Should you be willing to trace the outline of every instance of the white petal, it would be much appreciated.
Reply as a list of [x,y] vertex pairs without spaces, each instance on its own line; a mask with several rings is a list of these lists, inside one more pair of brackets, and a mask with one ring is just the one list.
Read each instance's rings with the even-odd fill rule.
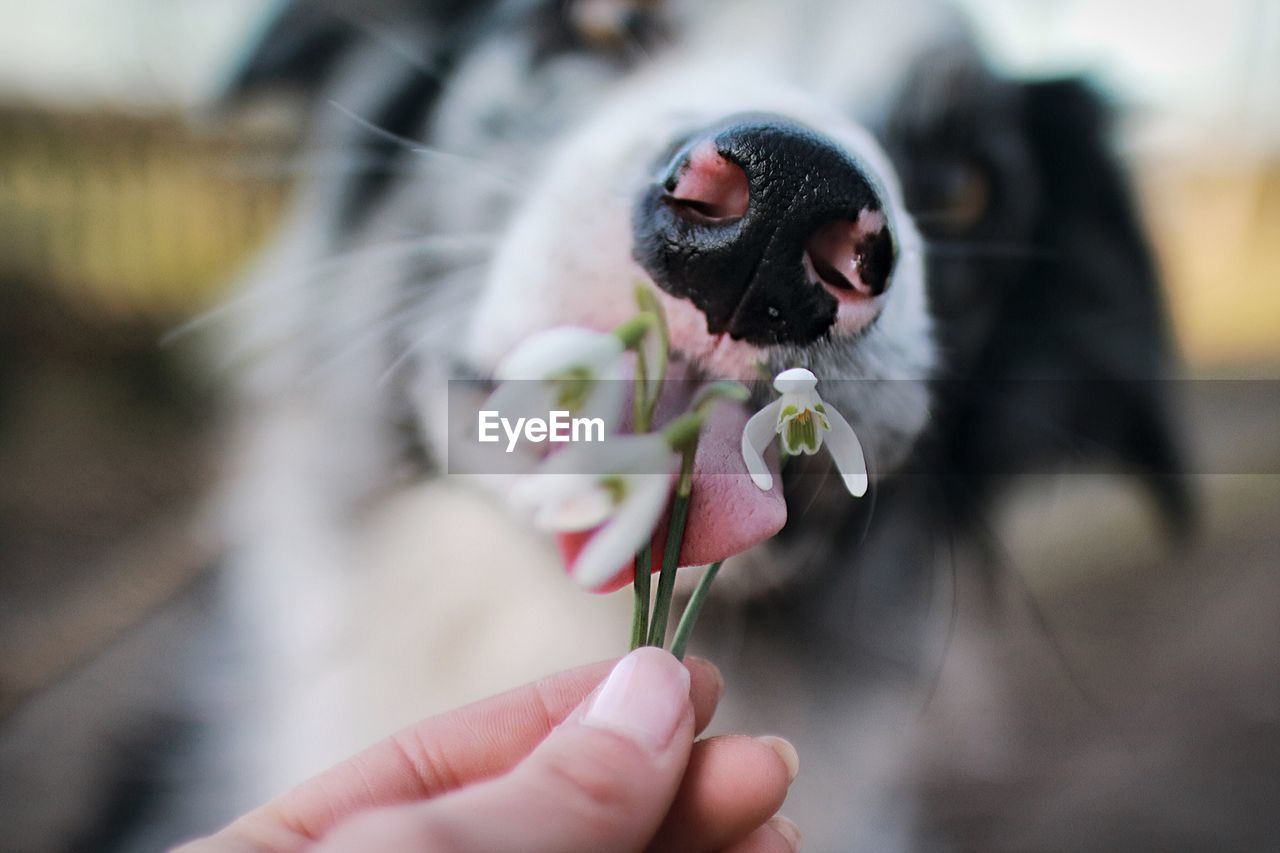
[[677,456],[660,433],[640,436],[618,437],[614,442],[625,445],[624,451],[619,454],[619,460],[622,464],[620,472],[645,474],[662,473],[670,474]]
[[[558,501],[546,504],[539,508],[535,516],[535,523],[540,529],[559,532],[574,532],[591,530],[606,521],[616,510],[610,493],[600,486],[598,480],[591,479],[589,487],[568,494]],[[572,475],[549,475],[555,477],[572,477]]]
[[626,403],[630,383],[623,376],[621,360],[618,360],[616,372],[608,376],[602,375],[594,382],[580,411],[573,413],[575,417],[593,419],[598,418],[604,421],[604,431],[606,436],[613,434],[621,421]]
[[634,555],[655,528],[667,504],[672,484],[671,471],[664,475],[648,474],[627,478],[628,495],[612,520],[591,538],[580,553],[571,570],[574,580],[586,589],[593,589],[602,585],[615,575]]
[[[665,325],[661,325],[659,329],[650,329],[645,335],[641,343],[639,357],[643,359],[649,372],[646,378],[646,395],[651,398],[657,395],[666,377],[657,369],[670,364],[668,355],[670,346]],[[666,320],[659,320],[660,324],[664,324]]]
[[659,434],[641,436],[613,436],[604,442],[588,444],[580,443],[550,457],[533,472],[521,478],[512,488],[509,496],[512,503],[534,514],[536,525],[544,529],[561,531],[586,530],[597,526],[613,513],[612,501],[601,502],[608,495],[601,487],[601,478],[616,476],[627,478],[652,475],[669,476],[677,457]]
[[533,380],[544,379],[575,367],[588,367],[595,373],[609,367],[620,358],[624,350],[622,342],[615,335],[577,327],[566,326],[546,330],[534,334],[521,343],[500,362],[495,372],[495,377],[502,380]]
[[611,495],[602,485],[600,476],[594,474],[574,473],[546,473],[550,463],[545,463],[532,473],[520,477],[509,489],[508,499],[513,506],[532,515],[535,526],[546,531],[567,532],[590,530],[605,522],[614,513],[615,507]]
[[[781,433],[786,422],[799,415],[803,408],[802,401],[800,401],[795,393],[788,392],[781,394],[777,401],[779,404],[779,414],[776,426],[776,432]],[[785,416],[780,413],[789,408],[794,409],[793,413]]]
[[780,398],[766,406],[750,418],[744,429],[742,439],[742,455],[748,471],[757,487],[764,491],[771,490],[773,483],[773,478],[763,457],[763,453],[777,433],[778,414],[782,408],[782,400]]
[[609,436],[604,442],[578,443],[550,457],[533,476],[552,474],[572,474],[600,476],[665,473],[669,470],[675,455],[659,433],[639,436]]
[[[517,380],[501,382],[485,401],[480,409],[498,412],[499,416],[508,419],[513,425],[521,418],[539,417],[545,419],[554,405],[555,397],[555,389],[551,384],[541,381],[524,381]],[[500,442],[505,449],[508,440],[506,434],[499,429]]]
[[841,474],[847,489],[855,497],[862,497],[868,489],[868,479],[865,459],[861,445],[852,427],[838,410],[833,406],[826,406],[826,413],[832,427],[825,439],[828,450]]
[[[494,411],[514,425],[521,418],[548,418],[551,412],[561,410],[557,398],[558,390],[555,383],[543,380],[509,380],[500,382],[498,386],[483,403],[481,410]],[[616,369],[611,370],[611,376],[594,381],[580,410],[571,413],[574,418],[599,419],[604,422],[604,433],[607,437],[615,432],[622,417],[629,383],[624,378],[623,366],[619,360]],[[499,442],[495,445],[505,452],[508,442],[505,432],[498,430]],[[519,451],[530,451],[529,443],[520,438],[517,445]]]
[[[533,472],[519,478],[512,486],[508,495],[510,502],[518,508],[534,514],[540,527],[543,520],[554,518],[555,509],[563,504],[579,500],[580,496],[594,493],[599,487],[599,478],[593,475],[569,473],[544,473],[547,467],[545,463]],[[549,529],[557,529],[553,524]]]
[[818,405],[823,405],[823,401],[819,394],[815,390],[811,389],[797,395],[802,402],[802,408],[812,411],[816,409]]
[[780,394],[811,392],[816,388],[817,378],[812,372],[804,368],[793,368],[784,371],[776,376],[774,383],[775,388]]

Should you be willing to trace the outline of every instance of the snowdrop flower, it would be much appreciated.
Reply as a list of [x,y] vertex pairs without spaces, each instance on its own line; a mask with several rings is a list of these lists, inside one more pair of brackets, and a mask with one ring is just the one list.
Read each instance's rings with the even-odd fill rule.
[[501,382],[484,406],[512,419],[520,417],[546,417],[551,411],[567,411],[578,417],[601,418],[610,429],[619,419],[627,390],[624,358],[625,342],[615,334],[574,327],[559,327],[536,333],[518,346],[498,364],[494,377]]
[[817,452],[824,442],[850,493],[856,497],[864,495],[869,487],[863,452],[858,438],[844,417],[833,407],[826,406],[816,391],[817,377],[807,369],[795,368],[780,373],[775,379],[774,386],[781,396],[753,416],[744,429],[742,441],[742,456],[757,488],[767,491],[772,488],[773,478],[763,458],[763,453],[775,436],[779,436],[784,450],[791,455],[811,455]]
[[553,456],[515,486],[511,495],[513,502],[532,511],[537,527],[564,534],[594,531],[569,568],[572,578],[587,589],[600,587],[628,566],[635,554],[652,533],[665,510],[678,457],[660,433],[637,436],[615,436],[601,443],[574,445]]

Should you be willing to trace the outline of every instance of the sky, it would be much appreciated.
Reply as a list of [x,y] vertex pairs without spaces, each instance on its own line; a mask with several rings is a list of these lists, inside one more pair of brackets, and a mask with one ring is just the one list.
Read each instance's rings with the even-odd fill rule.
[[[1101,79],[1137,106],[1185,114],[1203,121],[1229,120],[1264,129],[1280,139],[1280,3],[1275,0],[959,0],[973,11],[989,48],[1011,69],[1032,73],[1085,70]],[[85,104],[106,102],[194,105],[208,97],[272,5],[272,0],[0,0],[0,95]]]

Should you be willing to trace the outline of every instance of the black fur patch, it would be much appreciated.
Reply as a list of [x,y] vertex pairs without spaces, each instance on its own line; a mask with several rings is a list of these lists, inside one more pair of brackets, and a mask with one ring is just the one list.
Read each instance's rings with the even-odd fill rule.
[[1035,166],[1040,198],[1031,242],[1040,252],[1029,260],[1020,281],[1003,296],[968,391],[978,398],[959,409],[950,440],[950,462],[978,483],[1003,471],[1043,469],[1083,458],[1107,457],[1144,475],[1174,528],[1182,529],[1191,515],[1185,480],[1171,477],[1184,469],[1165,395],[1175,365],[1157,273],[1125,178],[1109,152],[1107,112],[1095,94],[1077,81],[1063,80],[1028,84],[1021,88],[1019,108]]
[[313,97],[328,84],[332,74],[345,54],[380,30],[393,34],[401,32],[406,25],[429,28],[442,35],[493,4],[488,0],[376,0],[355,4],[334,0],[291,0],[278,7],[229,79],[223,98],[233,102],[272,89],[291,89]]
[[1022,84],[999,79],[977,66],[939,55],[902,94],[882,136],[915,213],[940,197],[937,176],[957,166],[980,169],[990,186],[990,200],[965,228],[924,215],[918,221],[928,242],[928,283],[941,359],[930,426],[900,474],[879,483],[869,499],[852,506],[817,459],[793,459],[784,477],[792,517],[773,543],[777,559],[803,561],[807,570],[785,593],[760,604],[777,624],[774,636],[790,636],[801,649],[818,644],[833,656],[840,647],[865,664],[868,653],[913,672],[924,658],[919,644],[940,565],[955,564],[958,541],[979,544],[994,571],[1001,565],[985,515],[1013,474],[1059,470],[1080,464],[1132,470],[1144,479],[1174,533],[1188,534],[1196,514],[1168,395],[1177,367],[1156,272],[1123,172],[1110,153],[1107,108],[1094,92],[1075,79]]
[[402,60],[397,72],[391,72],[372,103],[337,106],[357,110],[368,125],[354,136],[351,167],[335,216],[338,231],[354,230],[376,206],[391,185],[411,147],[411,140],[425,124],[453,67],[483,33],[492,2],[383,0],[354,7],[334,0],[294,0],[278,10],[231,79],[222,100],[231,106],[270,91],[294,92],[310,103],[328,88],[333,77],[341,73],[349,57],[369,46],[387,58]]

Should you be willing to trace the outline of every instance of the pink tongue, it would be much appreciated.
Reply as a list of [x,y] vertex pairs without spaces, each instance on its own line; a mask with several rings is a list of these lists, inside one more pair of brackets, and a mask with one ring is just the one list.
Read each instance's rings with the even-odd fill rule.
[[776,453],[768,454],[774,482],[770,491],[762,491],[753,483],[742,458],[741,439],[749,414],[743,406],[724,402],[716,407],[704,428],[696,457],[688,520],[681,552],[681,565],[705,565],[739,554],[770,538],[780,531],[787,519],[786,503],[782,495]]
[[[750,413],[741,405],[726,402],[717,405],[704,426],[696,457],[688,519],[680,555],[680,566],[705,565],[739,554],[772,537],[783,527],[788,515],[781,491],[776,452],[765,456],[775,477],[773,488],[764,492],[756,486],[747,471],[741,455],[741,437]],[[571,565],[591,534],[562,534],[556,538],[566,566]],[[596,591],[608,592],[632,583],[634,567],[629,563],[619,568],[619,575]],[[665,520],[654,534],[653,569],[660,570],[666,537]]]

